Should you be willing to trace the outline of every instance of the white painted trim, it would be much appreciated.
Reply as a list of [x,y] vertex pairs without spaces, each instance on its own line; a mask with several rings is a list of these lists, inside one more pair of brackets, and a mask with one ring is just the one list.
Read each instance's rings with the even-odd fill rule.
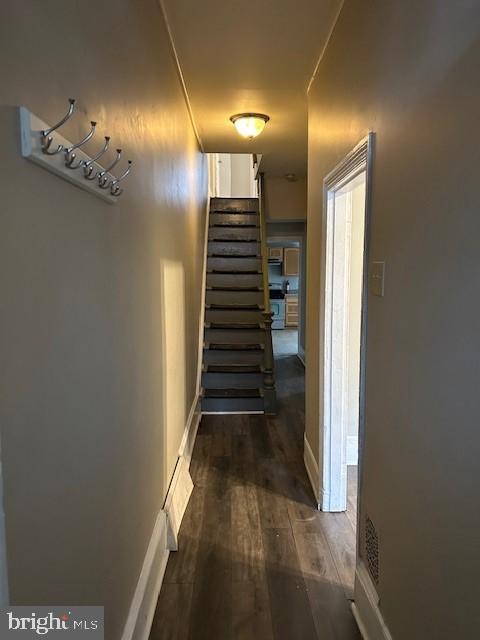
[[167,523],[165,511],[161,510],[158,514],[148,547],[122,636],[122,640],[148,640],[156,606],[169,555],[167,547]]
[[180,525],[187,507],[193,488],[193,484],[189,470],[189,463],[184,456],[180,456],[177,463],[164,506],[164,510],[166,515],[167,537],[167,548],[171,551],[178,551],[178,536]]
[[352,605],[352,611],[364,640],[392,640],[392,636],[384,620],[379,607],[379,600],[378,595],[365,566],[361,560],[358,560],[355,575],[354,603]]
[[304,435],[304,463],[314,494],[318,508],[321,509],[320,490],[320,479],[318,463],[316,461],[305,433]]
[[204,147],[194,118],[193,111],[186,84],[184,75],[181,66],[177,50],[175,45],[172,28],[171,27],[163,0],[157,0],[164,22],[167,32],[172,52],[179,77],[182,90],[192,126],[201,151],[204,153]]
[[[208,247],[209,224],[210,216],[210,199],[215,196],[211,191],[212,183],[216,184],[217,173],[215,164],[216,164],[215,158],[211,156],[211,160],[208,164],[209,176],[208,182],[209,184],[209,191],[206,206],[204,237],[204,242],[201,289],[201,296],[199,314],[198,352],[197,357],[197,383],[196,387],[197,395],[200,396],[203,359],[203,349],[204,339],[205,317],[206,283],[207,273]],[[213,171],[216,176],[211,176]]]
[[346,465],[358,465],[358,436],[347,436],[346,461]]
[[163,507],[167,517],[167,546],[169,550],[174,551],[178,550],[178,532],[193,489],[193,484],[189,470],[196,437],[201,418],[200,397],[198,393],[192,403],[179,450],[179,456]]
[[325,42],[315,66],[314,70],[307,86],[307,96],[309,92],[316,76],[322,60],[329,44],[334,31],[344,4],[344,0],[340,0],[338,8]]
[[345,337],[345,327],[338,325],[344,322],[344,316],[337,317],[332,314],[332,309],[338,309],[342,306],[338,300],[334,306],[333,293],[333,283],[334,199],[335,192],[361,173],[366,174],[365,207],[365,239],[362,314],[360,379],[359,444],[363,443],[364,401],[366,319],[367,315],[366,300],[366,279],[368,256],[369,210],[369,202],[374,134],[371,132],[324,178],[324,200],[322,218],[321,271],[325,282],[320,292],[321,342],[319,352],[319,366],[324,373],[322,386],[319,390],[320,439],[322,456],[322,510],[336,512],[345,510],[347,497],[346,476],[347,469],[346,452],[346,434],[342,418],[341,402],[333,402],[332,397],[339,399],[342,394],[343,384],[339,369],[333,366],[333,348],[344,356],[345,350],[340,348],[341,332]]
[[190,463],[196,436],[201,418],[200,395],[198,392],[195,398],[191,407],[182,439],[179,450],[179,457],[182,456],[186,459],[189,465]]

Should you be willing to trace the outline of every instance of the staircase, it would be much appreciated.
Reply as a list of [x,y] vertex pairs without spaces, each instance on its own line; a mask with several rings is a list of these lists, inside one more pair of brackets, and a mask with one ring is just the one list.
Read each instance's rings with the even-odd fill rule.
[[205,305],[205,321],[202,378],[202,412],[207,413],[275,413],[275,391],[273,373],[273,359],[268,284],[268,265],[266,251],[265,223],[259,208],[259,200],[255,198],[212,198],[210,204]]

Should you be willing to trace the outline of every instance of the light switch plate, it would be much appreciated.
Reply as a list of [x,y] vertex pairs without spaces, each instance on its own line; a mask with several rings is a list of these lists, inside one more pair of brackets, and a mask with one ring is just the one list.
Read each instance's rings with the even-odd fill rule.
[[373,261],[370,272],[370,290],[373,295],[380,297],[384,297],[385,273],[385,262],[381,261]]

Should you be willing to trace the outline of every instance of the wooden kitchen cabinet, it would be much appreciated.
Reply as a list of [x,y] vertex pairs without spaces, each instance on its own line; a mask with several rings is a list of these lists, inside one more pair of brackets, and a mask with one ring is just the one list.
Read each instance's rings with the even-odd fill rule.
[[284,250],[282,247],[269,247],[268,252],[268,258],[270,259],[283,261]]
[[298,294],[287,294],[285,297],[285,327],[298,327]]
[[287,247],[283,249],[283,276],[299,276],[299,255],[300,253],[299,248],[287,248]]

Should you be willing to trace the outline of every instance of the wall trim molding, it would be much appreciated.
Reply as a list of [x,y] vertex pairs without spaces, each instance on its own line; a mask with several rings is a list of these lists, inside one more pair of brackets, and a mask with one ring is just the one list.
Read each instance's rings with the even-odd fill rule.
[[196,437],[202,414],[201,411],[200,400],[201,400],[198,390],[192,403],[188,417],[187,422],[179,449],[179,457],[182,456],[188,461],[188,466],[190,463]]
[[163,19],[168,36],[172,53],[175,63],[181,86],[185,101],[191,124],[200,149],[204,154],[204,149],[197,125],[196,124],[186,83],[174,39],[173,33],[164,2],[164,0],[157,0]]
[[358,465],[358,436],[347,436],[347,444],[346,453],[347,465]]
[[352,611],[362,636],[364,640],[392,640],[392,637],[383,619],[379,606],[379,598],[374,585],[363,562],[358,558],[355,575],[354,603],[352,603]]
[[178,535],[181,523],[193,489],[193,482],[189,471],[193,449],[201,417],[199,393],[197,393],[190,410],[179,451],[179,455],[168,491],[164,506],[167,520],[167,548],[171,551],[178,551]]
[[165,512],[161,510],[157,517],[134,594],[127,619],[122,636],[122,640],[148,640],[149,634],[169,555],[167,547],[167,521]]
[[193,488],[193,482],[190,475],[189,468],[189,461],[183,456],[179,456],[177,463],[164,506],[164,511],[166,515],[166,521],[167,537],[166,544],[169,551],[178,551],[178,536],[180,525],[187,507]]
[[317,73],[331,39],[339,18],[344,4],[344,0],[341,0],[331,26],[325,42],[315,66],[314,70],[307,86],[307,96],[309,93],[312,85],[315,80]]
[[305,434],[304,435],[304,463],[313,491],[317,504],[318,509],[321,509],[320,491],[320,487],[319,485],[320,481],[319,468],[314,456],[312,450]]

